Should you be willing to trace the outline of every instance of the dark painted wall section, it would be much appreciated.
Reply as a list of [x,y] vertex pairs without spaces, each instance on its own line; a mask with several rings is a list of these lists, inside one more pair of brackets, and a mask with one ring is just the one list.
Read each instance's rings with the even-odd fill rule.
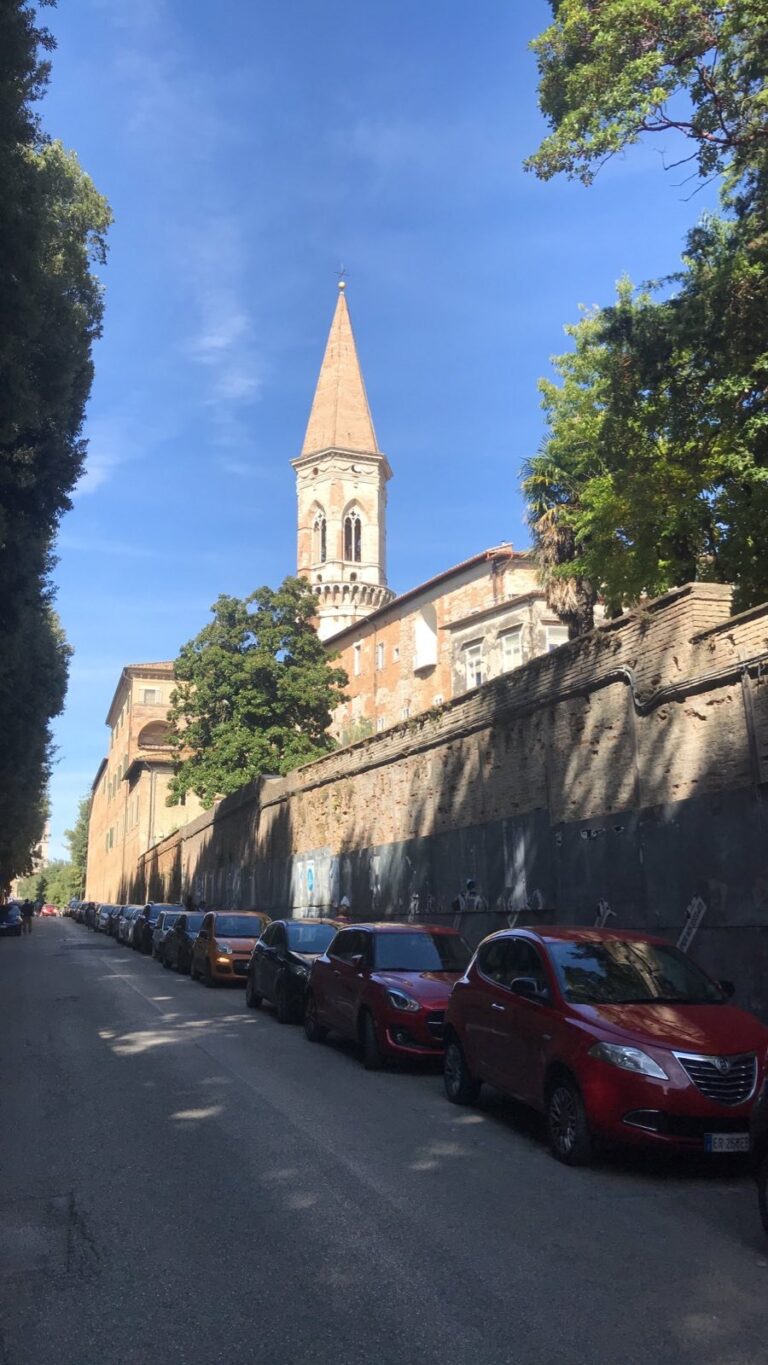
[[[675,941],[686,922],[686,908],[699,896],[708,908],[690,951],[715,976],[736,981],[738,1002],[768,1017],[768,786],[762,785],[585,821],[552,826],[545,811],[384,846],[353,849],[336,854],[321,848],[307,854],[256,860],[251,867],[243,866],[239,847],[228,853],[216,839],[216,866],[197,869],[192,893],[212,903],[243,906],[255,903],[275,915],[337,906],[346,895],[353,918],[419,919],[457,924],[473,943],[518,915],[517,921],[593,924],[601,908],[611,909],[611,926],[655,931]],[[475,880],[483,909],[462,911],[458,898],[469,878]]]

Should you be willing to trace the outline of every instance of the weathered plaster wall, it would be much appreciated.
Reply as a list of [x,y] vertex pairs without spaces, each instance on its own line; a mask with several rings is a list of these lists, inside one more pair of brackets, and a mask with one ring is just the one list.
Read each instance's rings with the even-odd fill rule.
[[460,918],[474,940],[518,910],[534,917],[549,912],[562,922],[592,923],[602,902],[608,904],[620,926],[654,928],[677,937],[692,897],[701,896],[708,908],[694,947],[699,958],[720,975],[737,978],[743,1002],[768,1011],[768,607],[730,620],[728,590],[712,585],[692,585],[529,664],[456,701],[290,775],[248,787],[143,856],[132,893],[176,898],[185,889],[213,904],[257,904],[273,912],[336,904],[347,894],[357,915],[456,917],[455,901],[467,878],[475,879],[486,908]]

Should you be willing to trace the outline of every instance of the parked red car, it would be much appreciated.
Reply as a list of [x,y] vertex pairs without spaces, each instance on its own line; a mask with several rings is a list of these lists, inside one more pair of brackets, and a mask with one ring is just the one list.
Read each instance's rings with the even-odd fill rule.
[[721,1152],[748,1151],[750,1111],[763,1073],[768,1031],[755,1017],[729,1004],[730,983],[716,984],[683,953],[660,938],[627,932],[572,928],[545,928],[498,932],[484,941],[452,994],[446,1017],[445,1087],[454,1103],[473,1103],[484,1081],[546,1113],[553,1154],[567,1164],[584,1163],[590,1156],[594,1139]]
[[453,929],[433,926],[379,923],[357,925],[341,930],[312,966],[305,1008],[305,1031],[309,1041],[322,1041],[329,1029],[360,1042],[366,1069],[377,1069],[385,1056],[433,1057],[442,1055],[444,1015],[453,984],[468,965],[472,953],[462,937]]

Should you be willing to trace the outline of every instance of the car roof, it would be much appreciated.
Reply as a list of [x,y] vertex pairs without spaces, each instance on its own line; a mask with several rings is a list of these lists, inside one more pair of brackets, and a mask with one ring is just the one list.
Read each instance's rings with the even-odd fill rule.
[[659,935],[652,934],[639,930],[629,930],[583,926],[545,926],[524,926],[501,930],[489,936],[490,938],[507,937],[513,934],[545,942],[567,941],[579,942],[636,941],[669,945],[669,940]]
[[408,923],[385,921],[379,922],[365,922],[339,925],[340,932],[349,929],[391,933],[424,933],[442,935],[460,936],[459,931],[450,926],[435,925],[422,923]]
[[339,925],[339,922],[332,918],[322,917],[314,917],[310,918],[295,916],[297,917],[288,917],[272,922],[273,923],[285,925],[300,924],[306,924],[315,925],[319,924],[326,925],[330,927],[350,927]]

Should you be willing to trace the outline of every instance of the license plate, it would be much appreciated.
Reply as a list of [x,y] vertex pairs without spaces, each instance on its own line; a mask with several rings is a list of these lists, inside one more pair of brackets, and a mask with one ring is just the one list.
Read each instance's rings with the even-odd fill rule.
[[750,1151],[750,1138],[749,1133],[726,1134],[709,1133],[704,1136],[704,1146],[706,1151],[716,1153],[745,1153]]

